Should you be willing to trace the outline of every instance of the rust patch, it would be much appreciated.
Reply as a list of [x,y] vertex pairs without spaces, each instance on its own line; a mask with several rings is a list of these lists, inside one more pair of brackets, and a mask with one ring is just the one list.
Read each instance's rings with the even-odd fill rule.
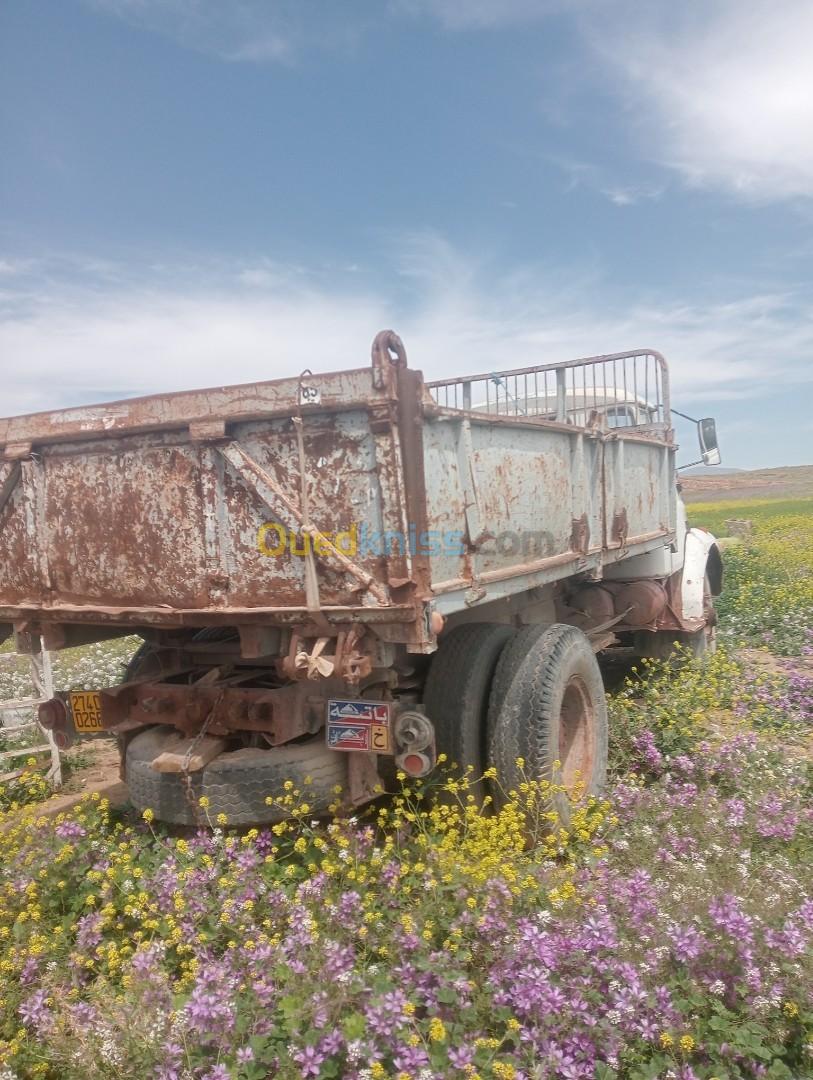
[[376,389],[382,390],[392,386],[393,371],[398,368],[405,369],[407,365],[406,351],[402,340],[393,330],[382,330],[376,336],[372,344],[371,353],[373,372],[373,384]]
[[274,689],[238,688],[216,683],[190,686],[171,683],[127,683],[101,692],[101,711],[103,727],[110,732],[156,723],[171,725],[185,734],[196,734],[210,716],[206,731],[211,735],[226,736],[237,731],[262,733],[271,746],[280,745],[300,736],[315,733],[323,726],[325,703],[330,694],[340,692],[341,682],[327,680],[317,688],[303,683],[295,683]]
[[5,508],[9,502],[21,475],[21,466],[19,461],[14,461],[8,467],[0,465],[2,478],[0,482],[0,515],[2,515]]
[[627,511],[624,506],[613,515],[611,530],[611,539],[620,546],[624,546],[628,538],[629,528]]
[[586,555],[589,549],[590,531],[588,515],[585,511],[580,517],[573,519],[570,540],[570,547],[571,551],[576,551]]

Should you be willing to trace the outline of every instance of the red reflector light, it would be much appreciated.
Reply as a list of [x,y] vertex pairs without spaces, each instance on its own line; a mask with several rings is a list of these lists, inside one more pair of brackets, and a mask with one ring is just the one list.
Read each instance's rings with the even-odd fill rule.
[[54,741],[58,749],[63,751],[69,749],[73,744],[74,740],[72,734],[66,730],[60,730],[58,729],[53,732]]
[[427,772],[430,764],[428,758],[424,755],[416,753],[405,754],[401,761],[402,767],[409,775],[418,777]]

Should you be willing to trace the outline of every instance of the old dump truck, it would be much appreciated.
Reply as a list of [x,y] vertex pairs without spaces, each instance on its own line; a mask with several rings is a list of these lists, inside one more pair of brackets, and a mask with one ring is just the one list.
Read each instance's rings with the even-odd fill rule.
[[[14,635],[17,651],[53,650],[135,633],[144,639],[121,684],[54,698],[40,707],[40,722],[67,744],[77,732],[115,733],[132,801],[170,823],[198,824],[200,801],[235,825],[275,820],[285,780],[306,786],[313,814],[323,813],[340,785],[347,805],[362,805],[396,767],[415,777],[431,773],[441,752],[478,775],[493,763],[506,789],[518,781],[520,757],[528,774],[547,777],[555,765],[565,789],[599,789],[606,767],[607,715],[597,652],[622,646],[642,654],[660,654],[677,639],[698,653],[714,642],[713,596],[720,590],[722,567],[714,537],[688,526],[677,486],[667,364],[658,352],[646,350],[429,382],[408,366],[403,343],[386,330],[374,339],[371,365],[352,370],[134,399],[0,420],[0,639]],[[713,421],[698,427],[704,461],[718,461]]]

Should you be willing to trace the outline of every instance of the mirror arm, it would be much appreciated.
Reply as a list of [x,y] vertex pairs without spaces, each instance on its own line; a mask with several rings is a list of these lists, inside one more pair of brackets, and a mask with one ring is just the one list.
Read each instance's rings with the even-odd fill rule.
[[681,412],[673,407],[670,408],[671,413],[675,414],[695,424],[699,424],[699,420]]
[[[714,446],[710,448],[707,446],[704,438],[702,425],[707,422],[699,420],[679,411],[679,410],[672,408],[670,412],[696,425],[700,448],[703,455],[700,460],[676,467],[676,471],[689,468],[698,465],[702,465],[707,466],[720,464],[720,459],[719,446],[717,443],[715,433]],[[717,460],[709,463],[706,459],[707,452],[709,454],[717,453]],[[710,418],[706,418],[714,425],[714,421]]]
[[701,458],[700,460],[682,465],[676,467],[676,471],[680,471],[683,469],[689,468],[698,465],[705,465],[705,461]]

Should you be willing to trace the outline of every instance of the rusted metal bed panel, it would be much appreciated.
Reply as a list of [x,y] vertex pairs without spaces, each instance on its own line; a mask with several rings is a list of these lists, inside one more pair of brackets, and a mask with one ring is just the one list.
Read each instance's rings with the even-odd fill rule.
[[[52,599],[79,606],[186,609],[300,606],[304,599],[304,559],[290,553],[302,544],[298,459],[292,422],[289,418],[236,426],[233,439],[211,444],[152,442],[149,434],[142,435],[140,445],[118,453],[114,440],[105,455],[39,454],[22,463],[22,479],[7,510],[0,538],[0,599],[7,606],[34,601],[47,607]],[[390,603],[380,555],[375,551],[359,559],[336,550],[328,537],[363,523],[377,532],[385,531],[387,512],[377,485],[378,459],[384,444],[371,432],[366,412],[306,417],[307,479],[313,508],[309,547],[318,541],[329,555],[319,577],[325,606],[361,606],[361,593],[369,591],[372,603]],[[259,530],[268,522],[280,523],[278,550],[260,547]],[[225,462],[222,474],[213,465],[213,454]]]
[[[270,624],[288,626],[307,621],[311,614],[304,605],[233,607],[187,609],[161,605],[138,607],[98,606],[55,603],[42,604],[30,602],[0,606],[0,620],[16,621],[45,619],[49,621],[76,624],[98,623],[131,626],[195,627]],[[373,624],[391,623],[398,624],[415,620],[415,609],[411,605],[392,605],[385,607],[324,605],[320,611],[330,623],[339,623],[357,621]]]
[[[667,371],[662,356],[647,350],[424,384],[421,373],[409,370],[400,340],[387,331],[374,342],[372,368],[145,398],[0,421],[0,515],[0,620],[114,626],[298,625],[307,622],[391,624],[393,637],[422,649],[428,644],[427,603],[449,612],[587,571],[669,541],[674,531]],[[263,552],[259,532],[269,523],[304,549]],[[626,408],[626,419],[648,421],[610,430],[594,412]],[[455,533],[459,543],[427,549],[420,536]],[[359,543],[362,527],[383,538],[377,549]],[[335,538],[353,534],[357,546],[349,552]],[[604,385],[610,372],[622,386]]]
[[[390,380],[378,388],[373,386],[370,367],[304,377],[146,396],[107,403],[0,419],[0,446],[50,443],[151,431],[169,431],[218,419],[232,423],[287,416],[299,409],[303,412],[329,412],[368,407],[370,400],[394,400],[394,382]],[[318,401],[301,393],[311,387],[318,391]]]

